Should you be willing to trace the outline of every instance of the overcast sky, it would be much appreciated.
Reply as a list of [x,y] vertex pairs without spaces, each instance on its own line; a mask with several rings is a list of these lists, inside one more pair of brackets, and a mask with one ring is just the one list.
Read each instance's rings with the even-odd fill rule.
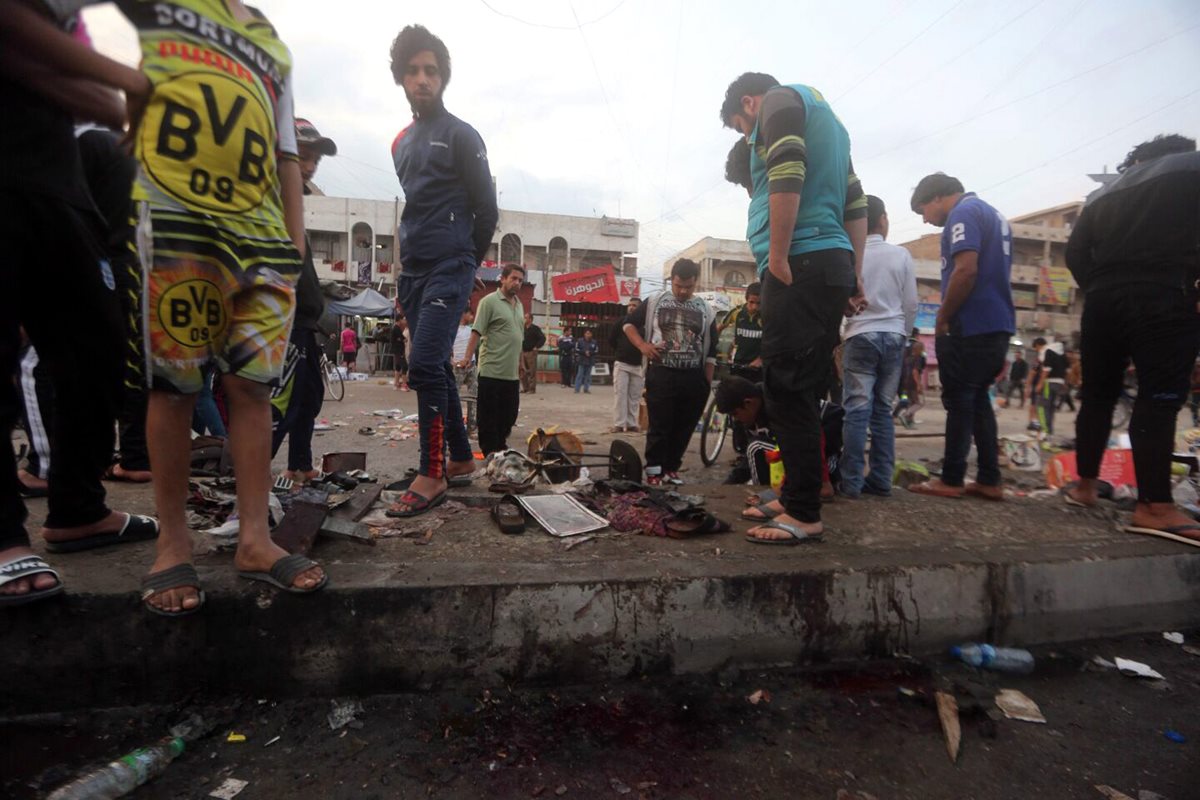
[[[889,206],[894,243],[933,231],[907,209],[911,189],[925,173],[945,170],[1010,217],[1081,198],[1095,186],[1085,174],[1115,168],[1132,145],[1166,131],[1200,135],[1200,5],[1192,0],[1011,0],[863,0],[853,3],[756,0],[448,0],[413,4],[396,0],[261,0],[260,6],[294,54],[297,109],[339,144],[339,157],[324,160],[316,182],[327,194],[388,199],[400,194],[389,155],[390,142],[412,115],[389,70],[389,46],[396,33],[408,23],[423,23],[447,43],[454,72],[444,99],[449,110],[478,129],[487,144],[502,208],[535,212],[632,217],[640,222],[641,272],[658,277],[663,260],[704,236],[744,238],[746,193],[723,180],[724,158],[736,134],[722,127],[717,114],[728,82],[745,70],[768,72],[784,83],[806,83],[822,90],[850,132],[854,163],[867,192],[881,196]],[[108,6],[86,12],[98,48],[131,63],[137,60],[136,39],[119,14]]]

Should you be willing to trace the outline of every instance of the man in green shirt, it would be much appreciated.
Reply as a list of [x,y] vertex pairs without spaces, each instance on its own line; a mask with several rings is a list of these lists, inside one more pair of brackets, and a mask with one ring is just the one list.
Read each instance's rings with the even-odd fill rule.
[[516,421],[519,408],[519,370],[524,330],[524,310],[518,294],[525,278],[525,271],[520,265],[510,264],[503,267],[498,290],[486,296],[479,302],[465,356],[456,366],[468,366],[478,347],[477,429],[479,446],[484,455],[508,449],[506,439]]

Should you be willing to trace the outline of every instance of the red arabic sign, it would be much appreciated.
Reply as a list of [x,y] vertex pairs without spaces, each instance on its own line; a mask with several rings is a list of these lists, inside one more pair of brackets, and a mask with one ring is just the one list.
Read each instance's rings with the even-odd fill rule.
[[569,302],[620,303],[620,297],[613,267],[608,266],[555,276],[551,278],[553,298],[556,302]]
[[619,293],[622,301],[640,297],[640,279],[623,278],[619,280]]

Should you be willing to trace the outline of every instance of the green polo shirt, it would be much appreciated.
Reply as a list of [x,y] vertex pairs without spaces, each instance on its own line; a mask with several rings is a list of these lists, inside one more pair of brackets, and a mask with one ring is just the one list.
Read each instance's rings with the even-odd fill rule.
[[519,379],[519,367],[524,331],[524,309],[518,297],[509,302],[499,289],[480,300],[472,329],[480,335],[478,376],[495,379],[515,381]]

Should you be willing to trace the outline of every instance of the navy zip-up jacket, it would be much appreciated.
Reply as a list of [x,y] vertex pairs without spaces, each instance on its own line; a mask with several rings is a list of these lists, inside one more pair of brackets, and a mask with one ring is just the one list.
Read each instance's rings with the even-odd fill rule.
[[406,199],[398,233],[401,265],[406,273],[420,273],[447,259],[463,256],[473,257],[478,264],[486,254],[498,221],[498,209],[484,142],[471,126],[440,108],[418,119],[398,134],[392,146],[393,162]]

